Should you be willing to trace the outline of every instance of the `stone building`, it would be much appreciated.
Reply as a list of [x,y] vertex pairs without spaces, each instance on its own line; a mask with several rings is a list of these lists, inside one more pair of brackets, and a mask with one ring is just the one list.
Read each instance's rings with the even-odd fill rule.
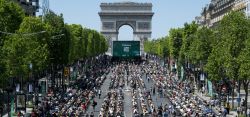
[[245,13],[247,17],[248,16],[249,18],[250,14],[250,0],[235,0],[235,4],[234,5],[233,10],[237,11],[241,11]]
[[29,16],[35,16],[36,15],[36,11],[37,13],[39,9],[39,0],[12,0],[18,3],[24,10],[26,15]]
[[216,25],[222,20],[222,18],[226,15],[231,11],[233,10],[236,11],[241,11],[245,13],[249,18],[250,14],[249,5],[249,0],[211,0],[211,2],[202,9],[200,18],[199,19],[195,18],[196,23],[197,22],[201,22],[198,24],[212,28],[217,26]]
[[233,8],[236,0],[211,0],[211,2],[203,8],[201,13],[202,21],[202,25],[209,27],[215,27],[222,18],[230,12]]

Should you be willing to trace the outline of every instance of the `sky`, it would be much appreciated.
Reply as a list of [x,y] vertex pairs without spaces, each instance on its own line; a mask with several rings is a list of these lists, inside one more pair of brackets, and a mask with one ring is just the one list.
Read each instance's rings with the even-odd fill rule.
[[[202,8],[206,6],[211,0],[49,0],[49,6],[51,10],[58,14],[62,13],[64,17],[65,23],[72,24],[81,24],[82,26],[100,31],[101,27],[101,23],[100,18],[98,14],[100,11],[100,3],[105,2],[122,2],[126,1],[148,3],[153,3],[153,9],[154,15],[152,19],[152,39],[155,39],[166,36],[171,28],[183,27],[183,23],[193,21],[195,17],[200,15]],[[119,31],[119,40],[129,40],[133,36],[132,32],[132,28],[128,26],[122,26]]]

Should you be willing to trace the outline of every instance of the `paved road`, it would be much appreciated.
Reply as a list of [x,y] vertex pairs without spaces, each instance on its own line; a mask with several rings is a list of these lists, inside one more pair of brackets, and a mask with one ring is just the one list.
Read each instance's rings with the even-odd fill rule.
[[129,85],[128,87],[126,83],[124,90],[125,88],[124,93],[124,116],[127,117],[132,117],[132,102],[131,89]]
[[[110,77],[111,73],[108,74],[106,79],[101,87],[102,93],[100,99],[99,99],[97,95],[95,98],[96,103],[97,101],[97,107],[96,105],[94,113],[95,117],[98,117],[101,107],[102,103],[103,103],[104,99],[107,95],[107,91],[109,90],[109,83],[111,82]],[[93,112],[93,109],[91,105],[93,104],[91,104],[88,108],[86,112],[86,113],[91,114],[89,113]]]
[[[93,112],[95,112],[94,113],[95,117],[98,117],[100,110],[102,104],[104,99],[107,94],[107,92],[109,89],[109,85],[111,81],[110,79],[110,75],[112,75],[112,73],[109,73],[108,77],[107,75],[107,78],[101,87],[102,93],[100,100],[97,96],[95,99],[97,101],[97,105],[94,111],[93,110],[92,106],[89,106],[89,107],[86,113],[91,114],[89,113]],[[126,82],[125,84],[125,87],[123,88],[124,98],[124,116],[127,117],[131,117],[133,116],[132,109],[132,94],[131,96],[132,89],[129,84],[128,86]],[[155,105],[156,106],[160,106],[160,105],[164,106],[166,104],[170,104],[169,100],[166,98],[160,97],[157,93],[154,95],[152,95],[152,99]],[[154,84],[152,80],[151,79],[149,83],[148,80],[147,82],[146,75],[143,75],[143,80],[145,84],[147,90],[150,90],[151,86],[153,89]],[[125,74],[125,79],[127,76],[125,72]],[[139,102],[138,103],[139,105]]]
[[[170,103],[170,101],[166,98],[160,97],[157,92],[155,95],[152,95],[152,99],[155,105],[158,106],[162,105],[163,106],[167,104],[168,106]],[[145,84],[147,90],[150,90],[152,86],[152,89],[154,87],[154,83],[152,79],[148,82],[146,78],[146,75],[143,75],[143,80]]]

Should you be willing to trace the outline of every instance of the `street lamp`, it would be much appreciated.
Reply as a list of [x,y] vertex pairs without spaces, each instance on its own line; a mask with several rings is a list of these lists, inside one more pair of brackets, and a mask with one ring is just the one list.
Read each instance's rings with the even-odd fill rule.
[[12,116],[10,114],[10,104],[9,106],[10,102],[10,94],[13,90],[11,86],[9,86],[5,89],[7,92],[8,98],[7,103],[7,107],[8,117]]

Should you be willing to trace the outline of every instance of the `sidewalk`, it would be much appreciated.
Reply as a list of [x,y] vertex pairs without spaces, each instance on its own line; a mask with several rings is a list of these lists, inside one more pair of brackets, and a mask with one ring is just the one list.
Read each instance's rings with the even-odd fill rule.
[[[195,91],[195,93],[194,94],[203,100],[207,102],[210,102],[211,98],[209,96],[203,95],[199,92]],[[230,111],[228,115],[225,117],[237,117],[238,115],[236,111]],[[220,114],[219,111],[220,107],[216,106],[211,108],[213,109],[212,110],[218,115]]]

